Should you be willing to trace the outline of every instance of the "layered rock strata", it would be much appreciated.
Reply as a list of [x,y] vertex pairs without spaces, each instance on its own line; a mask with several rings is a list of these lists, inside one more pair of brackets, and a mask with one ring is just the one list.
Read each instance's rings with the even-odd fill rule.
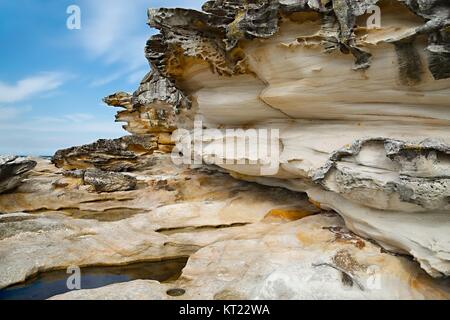
[[[145,51],[151,70],[133,94],[119,92],[103,99],[108,105],[121,108],[116,118],[132,136],[58,151],[51,162],[40,160],[27,179],[14,191],[0,196],[0,288],[14,284],[38,273],[70,266],[113,265],[189,256],[189,261],[180,278],[174,282],[136,281],[65,294],[54,299],[449,299],[450,249],[450,109],[449,4],[442,1],[257,0],[208,0],[202,12],[185,9],[150,9],[148,24],[161,32],[148,40]],[[184,160],[203,160],[207,165],[175,166],[176,155]],[[381,11],[381,25],[370,29],[368,23],[377,11],[375,4]],[[251,145],[270,147],[270,156],[251,149]],[[271,134],[252,141],[251,132]],[[185,293],[179,297],[170,296],[171,288]]]
[[[308,202],[305,194],[263,186],[233,179],[227,174],[204,168],[194,170],[174,165],[168,155],[154,155],[155,165],[132,173],[139,182],[136,190],[105,193],[90,192],[77,178],[65,176],[64,172],[45,160],[39,160],[36,168],[16,192],[0,195],[0,248],[0,289],[20,282],[42,272],[74,266],[121,265],[134,262],[153,261],[189,256],[189,261],[178,280],[163,283],[141,280],[113,285],[97,289],[71,292],[54,299],[337,299],[450,299],[449,281],[433,279],[408,257],[392,255],[373,243],[352,233],[337,214],[321,210]],[[170,295],[174,288],[185,293],[177,298]]]
[[33,169],[36,165],[35,161],[27,159],[14,156],[0,156],[0,194],[12,190],[20,185],[22,181],[26,176],[29,171]]
[[88,169],[88,170],[80,172],[79,171],[75,173],[75,177],[80,177],[85,185],[91,185],[96,192],[106,192],[127,191],[135,189],[137,184],[137,180],[135,177],[119,173],[111,172],[105,172],[101,170],[97,169]]
[[170,141],[170,136],[158,136],[151,134],[145,135],[132,135],[112,140],[104,139],[99,140],[91,144],[60,150],[53,156],[52,161],[58,168],[62,168],[66,170],[70,170],[94,168],[106,171],[123,172],[136,170],[151,166],[152,162],[151,154],[167,147],[167,151],[172,150],[172,144]]
[[[160,283],[153,281],[138,281],[115,285],[93,290],[84,290],[54,297],[54,299],[200,299],[237,300],[258,299],[297,299],[306,300],[341,299],[421,299],[425,298],[448,299],[448,282],[443,281],[433,285],[424,273],[413,267],[413,263],[404,258],[399,258],[386,254],[380,254],[378,247],[349,233],[339,216],[322,214],[280,225],[274,225],[268,230],[262,232],[256,228],[252,239],[226,240],[207,246],[191,256],[180,279],[173,283]],[[181,289],[186,293],[177,297],[170,296],[171,289]]]
[[[195,157],[214,163],[231,172],[234,177],[307,193],[317,204],[340,213],[352,231],[376,241],[390,251],[413,256],[430,275],[438,277],[450,274],[449,146],[450,142],[450,60],[449,51],[450,6],[443,1],[386,1],[368,0],[355,2],[342,0],[310,1],[247,1],[218,0],[206,2],[202,12],[185,9],[150,9],[148,24],[161,32],[147,41],[146,55],[153,69],[132,96],[127,96],[124,104],[118,98],[111,105],[123,105],[128,110],[117,118],[129,122],[126,127],[140,133],[148,133],[160,128],[194,129],[194,118],[201,116],[203,128],[209,129],[203,135],[190,137],[186,133],[177,141],[201,141],[204,147],[199,151],[194,149]],[[225,143],[231,140],[249,144],[244,132],[227,132],[223,128],[262,129],[280,130],[274,142],[279,148],[272,157],[278,161],[268,175],[261,169],[266,159],[259,154],[223,152]],[[149,110],[161,121],[146,121],[146,129],[142,131],[142,112]],[[380,10],[381,24],[373,29],[369,24],[375,13],[374,4]],[[140,121],[131,121],[131,114],[135,115]]]

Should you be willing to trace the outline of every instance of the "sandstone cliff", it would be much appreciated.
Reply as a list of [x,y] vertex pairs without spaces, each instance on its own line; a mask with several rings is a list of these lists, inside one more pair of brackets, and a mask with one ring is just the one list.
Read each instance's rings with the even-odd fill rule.
[[[227,169],[234,177],[303,192],[323,208],[332,209],[340,213],[352,231],[376,241],[390,251],[412,255],[428,273],[434,276],[449,275],[450,271],[450,134],[450,53],[449,49],[450,5],[441,1],[278,1],[244,1],[218,0],[206,2],[202,12],[183,9],[150,9],[148,25],[161,31],[147,42],[146,55],[153,69],[125,104],[115,99],[111,105],[123,105],[128,111],[118,113],[118,121],[128,121],[126,129],[133,133],[169,132],[177,128],[193,129],[193,118],[200,115],[206,128],[267,128],[279,130],[279,164],[275,174],[261,174],[264,160],[259,155],[222,151],[227,140],[245,141],[245,134],[226,133],[215,138],[215,131],[193,139],[203,139],[203,149],[194,155]],[[367,28],[368,11],[374,5],[380,6],[382,23],[378,28]],[[235,164],[239,161],[253,161],[252,165]]]
[[[149,39],[144,50],[151,69],[133,94],[118,92],[103,99],[110,106],[121,108],[115,119],[132,135],[56,152],[51,164],[42,160],[16,192],[0,195],[0,258],[0,288],[16,283],[36,273],[70,265],[116,264],[189,256],[188,264],[176,282],[137,281],[62,295],[55,299],[99,298],[172,299],[167,290],[182,287],[186,298],[227,299],[403,299],[450,298],[450,247],[450,3],[437,0],[319,0],[216,0],[206,2],[201,12],[187,9],[148,9],[148,25],[161,31]],[[370,29],[367,24],[375,4],[381,11],[381,25]],[[270,155],[251,151],[251,145],[270,145]],[[269,133],[263,139],[251,140],[249,131]],[[173,160],[185,160],[185,165],[175,166]]]

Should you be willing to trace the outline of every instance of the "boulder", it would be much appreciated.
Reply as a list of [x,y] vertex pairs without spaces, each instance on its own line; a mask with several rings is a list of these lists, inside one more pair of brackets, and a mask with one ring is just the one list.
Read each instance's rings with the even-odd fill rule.
[[137,185],[137,179],[131,176],[119,173],[111,172],[107,172],[97,169],[89,169],[84,172],[83,178],[83,183],[92,186],[96,192],[106,192],[127,191],[134,190]]
[[37,163],[35,161],[24,158],[13,156],[0,156],[0,194],[8,191],[12,190],[21,184],[22,180],[25,178],[27,173],[35,167]]

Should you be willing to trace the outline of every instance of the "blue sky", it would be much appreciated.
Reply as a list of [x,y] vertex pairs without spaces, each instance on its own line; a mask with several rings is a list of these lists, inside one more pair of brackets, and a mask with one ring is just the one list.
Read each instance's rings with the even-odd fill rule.
[[[132,92],[149,69],[143,52],[146,40],[155,32],[146,25],[146,8],[151,7],[186,7],[199,9],[204,1],[200,0],[28,0],[0,0],[0,154],[39,155],[51,155],[58,149],[92,142],[98,139],[119,137],[128,134],[121,128],[122,124],[114,122],[115,109],[105,106],[101,100],[104,96],[121,90]],[[69,5],[78,5],[81,10],[81,30],[68,30],[65,24],[69,16],[66,12]]]

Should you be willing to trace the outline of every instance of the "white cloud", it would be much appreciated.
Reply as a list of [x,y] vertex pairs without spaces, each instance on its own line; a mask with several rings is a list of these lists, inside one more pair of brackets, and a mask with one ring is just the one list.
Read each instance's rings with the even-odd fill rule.
[[148,72],[149,71],[148,66],[146,69],[140,68],[136,71],[129,70],[126,69],[109,75],[94,79],[90,84],[90,87],[99,87],[103,86],[120,79],[125,79],[130,84],[137,86],[139,85],[141,81]]
[[9,121],[1,122],[0,129],[0,154],[52,155],[56,150],[69,147],[93,142],[101,138],[117,138],[128,134],[121,128],[121,124],[112,122],[108,119],[98,119],[90,114],[77,113],[53,117],[37,117],[27,120],[19,117],[19,121]]
[[[56,117],[43,116],[35,117],[34,120],[38,126],[44,126],[48,124],[50,125],[61,124],[86,123],[96,118],[95,117],[95,116],[91,114],[81,113],[75,113],[71,114],[68,114]],[[46,131],[49,128],[45,128]]]
[[75,122],[82,122],[91,120],[95,119],[95,116],[91,114],[77,113],[73,114],[69,114],[64,116],[64,118],[70,121]]
[[[52,154],[58,149],[91,142],[103,137],[118,137],[128,134],[120,127],[124,124],[114,122],[112,110],[110,119],[101,118],[98,113],[94,116],[90,114],[76,113],[58,116],[47,116],[23,115],[32,108],[19,104],[23,101],[37,97],[48,97],[59,93],[58,89],[69,79],[66,75],[58,73],[42,73],[22,79],[16,83],[4,83],[0,81],[0,104],[4,105],[0,110],[0,153],[30,154]],[[147,40],[155,32],[146,25],[146,7],[199,7],[205,0],[77,0],[77,2],[81,9],[82,29],[78,31],[71,31],[69,35],[75,35],[79,41],[70,43],[89,55],[96,63],[107,66],[104,77],[97,76],[100,69],[93,69],[87,76],[88,83],[95,87],[105,85],[113,81],[125,79],[125,84],[129,82],[138,83],[149,70],[148,63],[144,55],[144,47]],[[12,107],[13,103],[20,107]]]
[[0,106],[0,123],[13,120],[19,118],[19,116],[32,110],[32,106],[27,106],[19,108],[15,107],[6,107]]
[[119,72],[113,74],[96,79],[92,80],[90,84],[91,87],[97,87],[109,84],[110,83],[117,80],[123,76],[123,73]]
[[146,8],[149,2],[148,0],[137,0],[133,1],[125,0],[103,0],[89,1],[85,0],[81,5],[82,15],[81,45],[93,58],[100,58],[107,63],[119,63],[124,64],[130,69],[134,70],[147,64],[144,55],[144,47],[150,31],[146,25]]
[[[112,124],[107,121],[93,121],[93,122],[73,124],[68,125],[64,123],[59,124],[47,123],[47,127],[41,126],[32,127],[36,123],[29,122],[18,125],[14,125],[0,126],[0,154],[35,155],[53,155],[56,150],[84,144],[91,143],[101,138],[109,137],[108,138],[114,139],[128,134],[121,128],[119,124]],[[13,135],[10,134],[14,131]]]
[[65,77],[62,73],[50,72],[27,77],[18,81],[14,84],[8,84],[0,81],[0,103],[9,103],[23,101],[34,97],[39,94],[48,93],[60,87],[65,81]]
[[144,71],[140,70],[135,72],[134,72],[128,75],[127,80],[130,84],[140,85],[138,84],[143,80],[144,76],[148,73],[148,71]]
[[122,71],[100,78],[96,78],[90,82],[92,87],[102,86],[123,77],[130,83],[137,84],[149,70],[149,66],[144,54],[144,47],[149,37],[158,31],[149,28],[147,24],[147,7],[169,7],[200,8],[204,0],[155,0],[151,1],[147,0],[85,0],[80,3],[82,15],[82,27],[80,34],[80,45],[92,58],[100,60],[107,64],[115,64],[117,69]]

